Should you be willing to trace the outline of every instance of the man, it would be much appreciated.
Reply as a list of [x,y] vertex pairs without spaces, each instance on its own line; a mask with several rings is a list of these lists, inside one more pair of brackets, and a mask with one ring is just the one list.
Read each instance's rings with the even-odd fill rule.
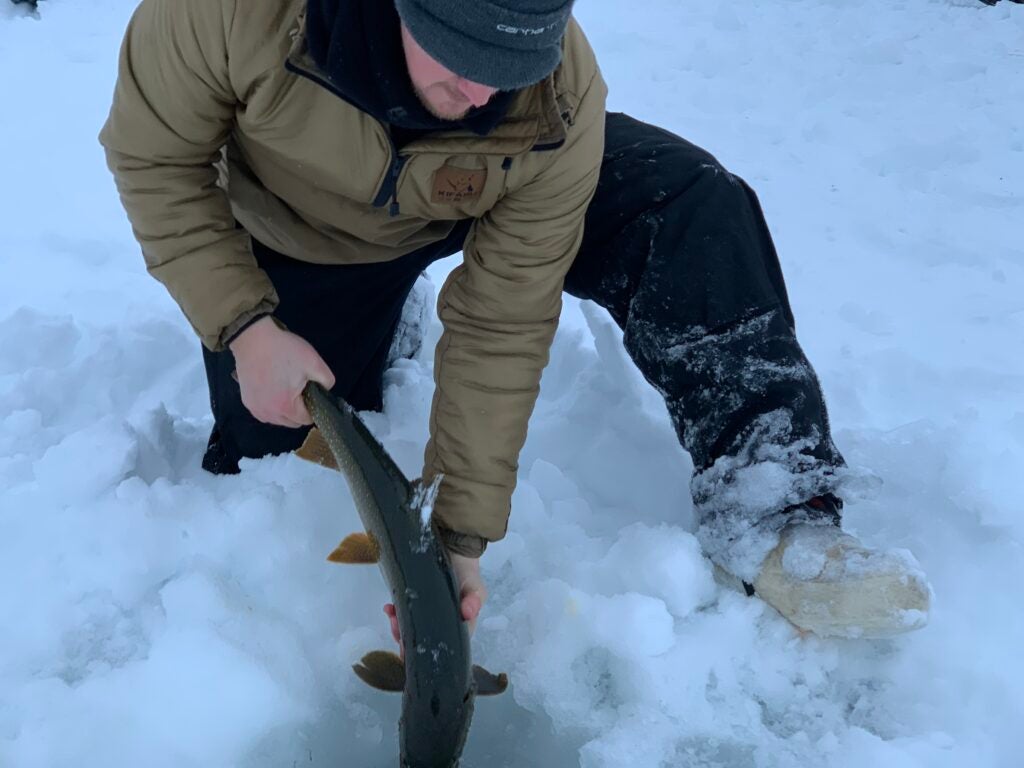
[[288,451],[300,445],[310,420],[299,395],[308,380],[318,381],[360,409],[380,408],[384,364],[406,297],[419,273],[434,260],[463,250],[465,257],[441,289],[437,308],[445,330],[435,352],[436,385],[423,477],[444,476],[434,513],[462,586],[464,617],[473,624],[486,598],[477,558],[506,531],[518,461],[565,292],[603,305],[625,331],[625,347],[646,378],[664,395],[675,429],[696,466],[692,486],[702,544],[711,559],[801,627],[827,634],[892,634],[924,623],[930,592],[910,561],[865,549],[839,529],[842,458],[833,443],[819,382],[798,344],[777,257],[754,192],[707,153],[662,129],[605,110],[606,88],[589,45],[571,16],[569,0],[143,0],[126,33],[114,103],[100,138],[150,272],[166,285],[202,339],[215,424],[203,465],[212,472],[238,472],[238,459]]

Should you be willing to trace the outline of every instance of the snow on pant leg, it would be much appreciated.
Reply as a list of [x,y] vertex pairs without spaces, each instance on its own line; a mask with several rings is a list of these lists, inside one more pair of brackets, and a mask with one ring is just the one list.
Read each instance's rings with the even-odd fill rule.
[[[406,299],[420,274],[431,262],[460,251],[469,227],[469,220],[458,223],[449,237],[391,262],[367,264],[335,265],[315,264],[289,258],[253,240],[253,251],[261,268],[268,273],[281,301],[275,315],[292,332],[309,341],[337,377],[333,393],[347,400],[356,410],[381,410],[383,378],[389,351]],[[238,472],[238,459],[290,452],[301,445],[308,428],[294,429],[265,424],[254,418],[242,404],[239,385],[232,376],[236,364],[230,350],[214,353],[204,348],[203,353],[215,422],[202,467],[217,474]]]
[[831,439],[825,404],[817,377],[799,345],[778,258],[756,196],[744,181],[726,171],[712,155],[671,133],[621,114],[608,114],[605,152],[598,189],[587,213],[585,239],[566,280],[566,292],[604,306],[623,330],[626,350],[647,380],[663,395],[680,442],[691,455],[695,469],[691,487],[699,523],[698,536],[708,556],[734,574],[752,582],[763,557],[774,546],[788,506],[835,489],[842,458]]

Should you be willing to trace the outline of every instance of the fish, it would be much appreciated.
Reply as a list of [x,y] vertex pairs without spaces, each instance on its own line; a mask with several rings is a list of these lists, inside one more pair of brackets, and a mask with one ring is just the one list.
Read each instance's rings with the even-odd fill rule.
[[351,406],[312,381],[303,390],[303,399],[315,425],[295,453],[301,458],[341,472],[347,482],[365,531],[351,533],[328,556],[329,561],[341,564],[378,564],[392,595],[400,631],[403,655],[387,651],[368,652],[352,669],[362,681],[379,690],[402,693],[402,711],[399,726],[400,768],[457,768],[466,742],[477,696],[502,694],[508,687],[508,675],[496,675],[472,663],[469,632],[462,618],[459,586],[432,514],[441,476],[428,485],[419,480],[410,482]]

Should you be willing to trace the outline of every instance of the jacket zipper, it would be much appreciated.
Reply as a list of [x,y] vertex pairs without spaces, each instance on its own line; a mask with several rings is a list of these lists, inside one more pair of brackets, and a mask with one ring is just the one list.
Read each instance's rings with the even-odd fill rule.
[[[391,152],[389,160],[389,173],[371,204],[375,207],[382,207],[390,200],[388,211],[391,218],[400,214],[400,208],[397,198],[397,188],[400,175],[409,157],[400,155],[387,126],[382,122],[368,113],[339,91],[327,80],[307,70],[301,68],[286,59],[285,68],[292,73],[305,78],[322,87],[346,103],[352,106],[375,121],[387,137]],[[535,152],[551,151],[559,148],[565,144],[565,138],[557,142],[545,145],[534,145],[530,151]],[[512,157],[506,157],[501,168],[506,171],[506,177],[512,163]]]
[[388,128],[383,122],[375,118],[349,99],[334,87],[325,79],[295,65],[291,61],[286,59],[285,68],[292,73],[305,78],[324,88],[334,95],[355,108],[375,121],[387,137],[390,149],[389,166],[389,171],[372,203],[374,207],[382,207],[390,200],[388,211],[391,217],[399,215],[400,207],[397,198],[397,184],[402,170],[408,158],[400,155]]
[[383,185],[373,204],[376,208],[383,206],[390,197],[389,216],[399,216],[400,208],[397,198],[397,191],[399,178],[408,158],[397,153],[397,147],[391,142],[393,160],[390,167],[388,182]]

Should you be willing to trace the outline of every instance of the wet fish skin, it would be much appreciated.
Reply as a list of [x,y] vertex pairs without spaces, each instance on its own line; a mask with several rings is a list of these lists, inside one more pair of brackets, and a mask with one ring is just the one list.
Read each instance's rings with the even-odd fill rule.
[[312,382],[302,394],[308,409],[350,487],[363,525],[379,548],[379,564],[393,596],[403,645],[405,682],[400,726],[401,768],[456,768],[462,753],[473,713],[476,693],[467,627],[462,619],[458,585],[446,551],[436,533],[434,521],[421,519],[424,505],[432,503],[431,494],[418,483],[410,483],[349,405],[336,400],[319,385]]

